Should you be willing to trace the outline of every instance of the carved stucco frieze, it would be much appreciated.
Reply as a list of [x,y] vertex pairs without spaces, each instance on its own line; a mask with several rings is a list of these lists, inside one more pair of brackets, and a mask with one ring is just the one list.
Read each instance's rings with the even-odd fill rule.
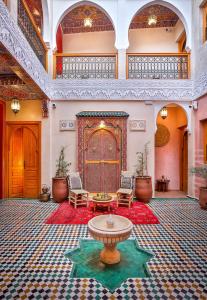
[[200,76],[199,79],[195,80],[194,83],[194,92],[193,99],[195,100],[204,95],[207,94],[207,72],[204,71]]
[[191,80],[175,80],[171,81],[161,80],[157,81],[153,80],[85,80],[87,81],[79,80],[80,81],[74,80],[53,80],[53,88],[51,92],[51,96],[53,100],[87,100],[91,99],[96,100],[183,100],[188,101],[192,99],[193,93],[193,84]]

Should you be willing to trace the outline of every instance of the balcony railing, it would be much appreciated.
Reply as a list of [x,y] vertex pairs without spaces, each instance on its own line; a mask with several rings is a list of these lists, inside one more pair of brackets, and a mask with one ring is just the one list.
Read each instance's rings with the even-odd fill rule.
[[54,78],[69,79],[117,79],[117,55],[115,54],[65,54],[59,53],[54,55]]
[[24,0],[18,0],[18,24],[26,38],[30,45],[33,50],[45,69],[47,69],[47,48],[37,27],[34,21],[32,14],[31,14],[27,5]]
[[184,53],[180,54],[181,53],[151,54],[127,54],[127,78],[130,79],[188,79],[190,76],[190,57],[188,53]]

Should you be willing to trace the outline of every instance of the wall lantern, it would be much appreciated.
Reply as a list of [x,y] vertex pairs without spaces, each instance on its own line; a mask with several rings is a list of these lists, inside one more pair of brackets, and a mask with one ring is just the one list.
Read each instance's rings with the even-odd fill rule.
[[161,115],[162,119],[166,119],[168,115],[168,111],[166,107],[163,107],[160,112],[160,117]]
[[93,22],[91,18],[88,17],[84,19],[84,27],[92,27],[92,24]]
[[157,21],[157,16],[155,15],[150,15],[148,18],[148,24],[149,26],[156,25]]
[[11,108],[12,110],[15,114],[19,112],[21,107],[20,104],[19,100],[15,98],[14,98],[11,103]]

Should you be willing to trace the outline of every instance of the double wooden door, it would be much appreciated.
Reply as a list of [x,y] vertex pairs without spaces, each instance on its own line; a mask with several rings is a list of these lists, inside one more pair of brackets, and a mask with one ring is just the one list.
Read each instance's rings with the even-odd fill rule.
[[8,196],[12,198],[34,198],[38,197],[40,190],[40,123],[15,123],[11,122],[7,124],[8,150]]
[[87,190],[91,192],[116,192],[119,186],[120,170],[120,151],[119,146],[115,137],[112,131],[103,129],[99,129],[91,133],[91,135],[89,136],[86,148],[84,152],[85,159],[84,176],[84,185]]

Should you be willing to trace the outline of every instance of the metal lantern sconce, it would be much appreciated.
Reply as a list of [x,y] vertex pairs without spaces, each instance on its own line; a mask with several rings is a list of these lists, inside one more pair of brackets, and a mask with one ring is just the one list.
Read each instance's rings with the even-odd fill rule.
[[16,114],[20,111],[21,105],[20,107],[20,103],[18,99],[14,98],[11,103],[11,107],[12,111]]
[[161,115],[162,119],[166,119],[168,115],[168,111],[166,107],[163,107],[160,112],[160,117]]

